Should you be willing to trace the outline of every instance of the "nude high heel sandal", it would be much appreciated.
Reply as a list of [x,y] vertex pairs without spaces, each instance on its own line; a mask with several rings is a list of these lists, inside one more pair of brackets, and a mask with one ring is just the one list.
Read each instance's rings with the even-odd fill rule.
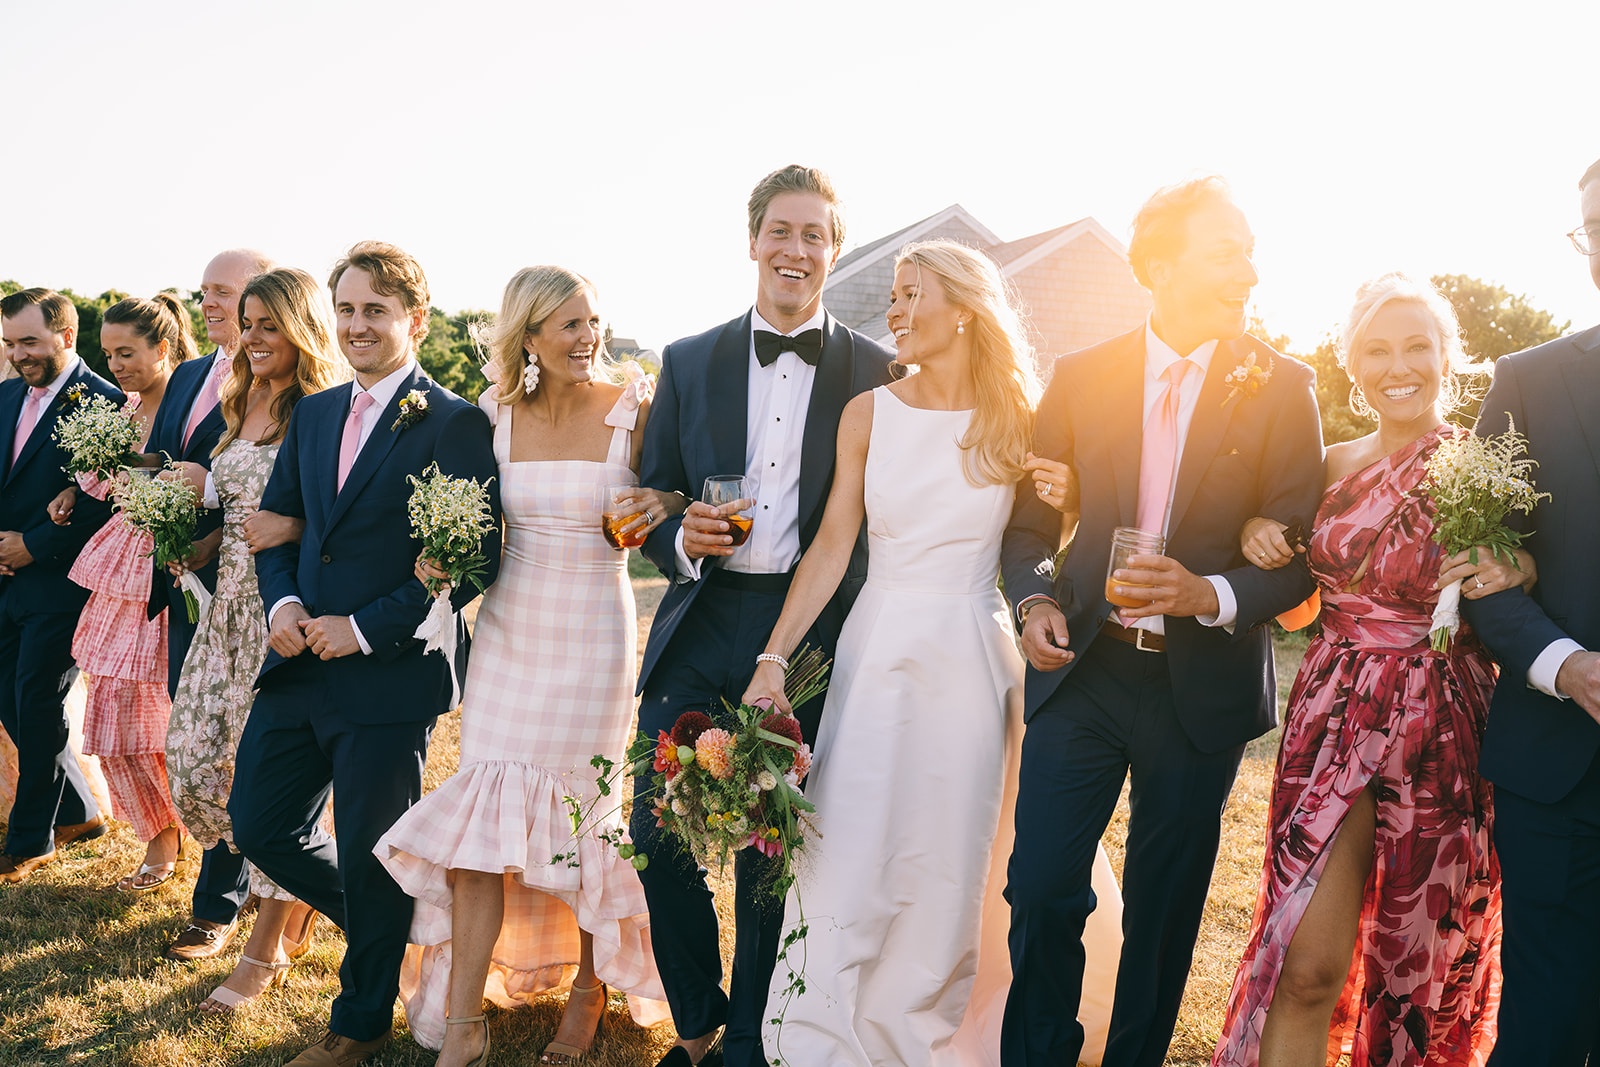
[[459,1025],[481,1024],[483,1029],[484,1045],[482,1052],[465,1066],[468,1067],[486,1067],[490,1049],[490,1032],[485,1016],[481,1013],[474,1016],[459,1018],[445,1018],[446,1026]]

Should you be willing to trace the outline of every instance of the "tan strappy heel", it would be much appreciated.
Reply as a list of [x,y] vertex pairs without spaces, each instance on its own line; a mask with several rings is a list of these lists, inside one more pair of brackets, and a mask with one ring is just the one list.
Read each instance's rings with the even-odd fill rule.
[[474,1016],[459,1018],[445,1018],[446,1026],[457,1025],[467,1025],[481,1022],[483,1028],[484,1044],[482,1052],[464,1067],[486,1067],[490,1048],[490,1032],[485,1016],[481,1013]]

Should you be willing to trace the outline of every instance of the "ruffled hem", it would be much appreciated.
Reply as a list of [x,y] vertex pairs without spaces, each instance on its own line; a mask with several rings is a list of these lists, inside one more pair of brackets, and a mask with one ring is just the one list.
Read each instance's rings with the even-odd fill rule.
[[146,601],[125,599],[102,593],[93,593],[85,605],[74,634],[72,648],[75,661],[82,671],[102,677],[166,686],[168,652],[165,614],[148,620]]
[[68,574],[70,580],[84,588],[124,600],[147,601],[150,593],[153,572],[149,554],[153,548],[153,540],[149,535],[128,524],[121,514],[117,514],[92,536],[80,552]]
[[569,791],[557,774],[525,762],[489,761],[469,764],[405,814],[379,841],[373,851],[402,888],[417,900],[409,939],[415,946],[406,966],[407,1010],[415,1038],[429,1048],[441,1044],[448,979],[452,897],[446,873],[454,868],[507,874],[505,920],[493,957],[488,997],[512,1007],[569,983],[579,957],[579,930],[592,934],[596,975],[613,988],[629,993],[635,1019],[646,1026],[665,1018],[664,990],[655,967],[643,888],[633,867],[589,827],[574,836],[563,796]]

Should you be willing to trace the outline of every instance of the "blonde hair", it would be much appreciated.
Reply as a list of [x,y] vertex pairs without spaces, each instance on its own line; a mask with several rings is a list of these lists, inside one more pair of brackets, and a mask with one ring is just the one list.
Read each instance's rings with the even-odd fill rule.
[[[595,286],[585,277],[565,268],[547,265],[522,268],[507,283],[499,315],[491,322],[476,322],[470,328],[471,335],[479,347],[485,366],[485,377],[495,384],[494,400],[499,404],[512,405],[525,398],[523,372],[528,358],[524,346],[526,333],[538,334],[547,319],[563,305],[584,291],[594,298],[598,296]],[[617,379],[603,342],[596,353],[592,366],[594,379],[613,382]]]
[[[336,352],[331,306],[313,277],[295,268],[279,268],[253,277],[244,288],[239,299],[239,318],[242,333],[246,299],[253,297],[261,301],[279,333],[295,347],[299,354],[294,380],[272,399],[270,413],[275,425],[257,444],[271,444],[284,438],[293,408],[299,399],[350,379],[350,366]],[[226,429],[212,455],[218,455],[239,436],[253,390],[257,385],[244,344],[232,360],[231,372],[219,393]]]
[[922,272],[934,276],[949,302],[973,315],[965,330],[970,336],[970,368],[976,391],[976,410],[961,442],[964,475],[973,486],[1014,483],[1022,477],[1024,457],[1031,443],[1034,410],[1040,391],[1032,353],[1015,293],[1005,284],[994,261],[979,251],[949,240],[933,240],[906,245],[895,260],[895,270],[908,263],[918,268],[920,293]]
[[836,255],[842,248],[846,237],[842,203],[827,174],[819,169],[798,164],[791,164],[767,175],[754,187],[747,203],[748,222],[750,237],[754,240],[759,234],[772,201],[781,193],[794,192],[813,194],[822,198],[827,208],[830,223],[832,248]]
[[1474,391],[1465,380],[1470,376],[1486,376],[1492,373],[1492,364],[1470,361],[1462,343],[1458,318],[1452,304],[1432,282],[1413,278],[1399,270],[1366,281],[1357,290],[1356,298],[1338,338],[1336,356],[1339,365],[1352,380],[1350,407],[1357,414],[1372,420],[1375,416],[1351,370],[1351,362],[1377,313],[1389,304],[1404,303],[1420,306],[1433,321],[1444,360],[1439,401],[1443,414],[1449,414],[1474,397]]

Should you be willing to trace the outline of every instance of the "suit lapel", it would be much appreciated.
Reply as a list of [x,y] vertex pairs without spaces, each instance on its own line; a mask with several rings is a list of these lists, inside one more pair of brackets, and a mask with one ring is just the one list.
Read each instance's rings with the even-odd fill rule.
[[51,439],[55,423],[67,392],[86,378],[87,366],[80,360],[76,368],[44,409],[40,413],[31,433],[16,460],[13,469],[21,468]]
[[350,410],[354,387],[353,382],[334,387],[340,395],[340,401],[335,410],[337,417],[323,420],[318,424],[313,432],[315,443],[314,463],[317,476],[317,498],[324,516],[329,516],[333,509],[337,492],[337,474],[340,444],[344,422]]
[[[427,392],[431,382],[418,365],[399,387],[384,409],[366,442],[357,455],[342,490],[338,488],[328,520],[327,528],[331,529],[348,509],[352,500],[357,497],[379,468],[406,429],[392,429],[399,414],[400,402],[413,388]],[[337,486],[337,461],[338,449],[336,440],[334,449],[335,465],[333,485]],[[342,423],[338,437],[342,437]]]
[[[1600,350],[1600,327],[1573,340],[1580,351],[1563,360],[1562,370],[1581,430],[1597,469],[1600,469]],[[1519,432],[1526,433],[1528,427],[1518,427]]]
[[184,364],[174,373],[156,420],[162,433],[152,435],[152,451],[160,438],[175,443],[180,454],[172,457],[176,459],[189,459],[188,448],[183,439],[191,407],[206,377],[189,369],[190,365],[197,366],[205,364],[209,374],[209,362],[215,356],[203,356]]
[[[706,410],[712,447],[711,452],[716,468],[712,474],[744,473],[746,461],[751,318],[749,313],[723,327],[713,347],[708,363],[708,378],[706,386]],[[690,486],[691,498],[698,498],[701,486]]]
[[1252,351],[1247,337],[1218,344],[1200,392],[1182,449],[1182,455],[1168,527],[1169,534],[1177,530],[1204,472],[1214,458],[1226,427],[1241,399],[1239,394],[1231,395],[1227,377]]
[[21,409],[27,390],[25,384],[21,389],[7,390],[4,400],[0,402],[0,433],[4,439],[4,462],[6,466],[6,478],[9,479],[12,468],[11,458],[17,421],[20,416]]
[[823,350],[814,374],[802,440],[799,486],[799,522],[801,529],[807,529],[811,518],[824,502],[834,469],[838,428],[843,409],[850,400],[853,374],[853,344],[849,332],[830,315],[825,314]]
[[1123,336],[1109,368],[1107,379],[1100,403],[1104,403],[1118,507],[1118,525],[1131,527],[1136,522],[1139,472],[1142,448],[1145,345],[1144,326]]

